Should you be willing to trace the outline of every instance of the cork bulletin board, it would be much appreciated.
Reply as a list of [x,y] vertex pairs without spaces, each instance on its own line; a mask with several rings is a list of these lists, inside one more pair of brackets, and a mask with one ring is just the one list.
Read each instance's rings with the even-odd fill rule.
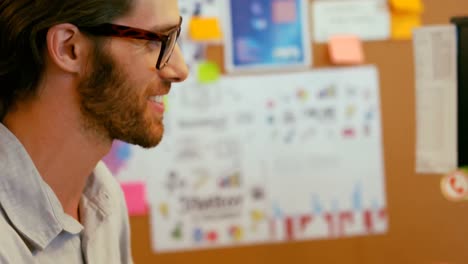
[[[267,264],[294,263],[346,263],[350,264],[421,263],[468,263],[468,202],[455,203],[447,201],[441,194],[439,185],[442,175],[424,175],[415,173],[415,97],[412,41],[387,40],[364,43],[366,63],[376,65],[380,75],[380,86],[385,176],[389,222],[388,233],[382,235],[332,240],[319,240],[289,243],[273,244],[173,253],[156,254],[151,250],[150,223],[149,216],[131,217],[132,247],[135,263],[169,263],[238,264],[263,263]],[[425,10],[423,17],[423,25],[440,24],[448,24],[452,16],[468,15],[468,0],[424,0]],[[332,66],[328,58],[327,45],[313,44],[313,68],[319,68]],[[208,58],[218,63],[222,69],[224,62],[222,45],[213,45],[208,48]]]

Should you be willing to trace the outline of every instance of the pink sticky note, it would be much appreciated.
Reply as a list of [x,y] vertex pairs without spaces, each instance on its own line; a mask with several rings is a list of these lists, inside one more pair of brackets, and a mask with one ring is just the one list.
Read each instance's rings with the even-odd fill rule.
[[128,210],[130,215],[133,216],[142,215],[146,215],[148,211],[146,196],[146,190],[145,183],[141,182],[122,182],[121,185],[125,198]]
[[357,36],[351,35],[335,35],[329,39],[329,52],[332,63],[337,64],[362,64],[364,61],[364,54],[361,40]]

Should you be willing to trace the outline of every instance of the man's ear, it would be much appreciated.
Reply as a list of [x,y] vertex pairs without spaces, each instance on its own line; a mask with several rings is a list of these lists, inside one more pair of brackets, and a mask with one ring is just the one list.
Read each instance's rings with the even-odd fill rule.
[[48,30],[47,37],[47,48],[51,62],[64,71],[71,73],[81,73],[86,57],[87,43],[83,36],[75,25],[67,23],[59,24],[52,27]]

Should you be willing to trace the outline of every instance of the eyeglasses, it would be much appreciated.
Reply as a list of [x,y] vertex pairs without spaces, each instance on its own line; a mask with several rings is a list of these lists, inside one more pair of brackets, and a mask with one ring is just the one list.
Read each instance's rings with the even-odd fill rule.
[[126,26],[107,23],[91,27],[78,27],[83,31],[93,35],[100,36],[106,36],[139,39],[155,41],[161,41],[161,48],[156,64],[156,69],[161,70],[165,66],[166,66],[172,54],[176,44],[181,31],[182,17],[180,17],[179,24],[175,27],[163,33],[158,33],[136,28]]

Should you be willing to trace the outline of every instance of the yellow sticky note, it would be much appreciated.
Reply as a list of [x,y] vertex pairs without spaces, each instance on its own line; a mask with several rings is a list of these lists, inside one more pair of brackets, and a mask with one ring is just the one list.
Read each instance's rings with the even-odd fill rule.
[[211,18],[195,17],[190,20],[189,25],[189,34],[193,41],[217,41],[222,39],[222,33],[219,21],[217,18]]
[[332,63],[337,64],[362,64],[364,61],[364,54],[361,40],[357,36],[353,35],[334,35],[329,40],[329,52]]
[[208,83],[213,82],[219,79],[220,71],[220,70],[217,64],[213,62],[203,62],[199,64],[198,68],[198,72],[197,77],[198,75],[198,81],[201,83]]
[[421,15],[417,14],[405,13],[392,13],[392,38],[398,40],[408,40],[412,38],[413,29],[421,26]]
[[391,4],[393,10],[401,12],[415,13],[420,14],[423,12],[424,8],[422,1],[423,0],[390,0],[390,4]]

